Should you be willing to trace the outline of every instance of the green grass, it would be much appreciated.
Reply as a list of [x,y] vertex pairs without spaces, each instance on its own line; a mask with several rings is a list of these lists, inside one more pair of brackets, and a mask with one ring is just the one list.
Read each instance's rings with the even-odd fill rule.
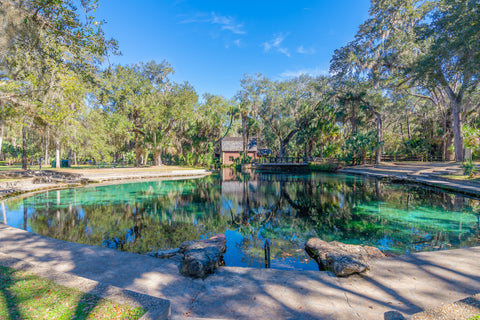
[[475,316],[469,318],[468,320],[480,320],[480,313],[479,315],[475,315]]
[[58,285],[52,281],[44,279],[23,271],[19,271],[6,267],[0,266],[0,319],[74,319],[78,320],[83,319],[139,319],[146,311],[141,308],[137,308],[126,305],[122,305],[73,289]]

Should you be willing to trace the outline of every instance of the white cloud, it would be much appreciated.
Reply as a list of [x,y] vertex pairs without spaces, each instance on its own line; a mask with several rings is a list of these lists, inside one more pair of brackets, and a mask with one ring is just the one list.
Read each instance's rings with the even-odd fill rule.
[[265,52],[269,52],[272,49],[285,55],[290,58],[290,54],[287,48],[282,46],[282,43],[288,35],[289,34],[285,34],[281,33],[279,34],[275,34],[273,39],[262,44],[263,47]]
[[247,33],[243,30],[244,25],[240,23],[236,23],[234,18],[233,18],[229,16],[223,16],[215,14],[215,12],[212,12],[211,16],[211,23],[214,24],[218,24],[220,25],[222,30],[228,30],[234,33],[235,34],[243,34]]
[[292,78],[297,77],[303,75],[309,75],[314,77],[317,76],[324,75],[328,75],[329,73],[328,71],[320,69],[321,68],[315,67],[317,68],[307,68],[296,70],[288,70],[281,73],[280,76],[282,78]]
[[215,25],[219,25],[221,30],[226,30],[231,32],[235,34],[246,34],[243,23],[237,23],[233,17],[219,15],[214,12],[210,14],[202,13],[198,13],[193,17],[182,20],[179,22],[183,24],[194,23],[209,23]]
[[240,39],[238,39],[231,42],[227,42],[225,45],[225,48],[236,47],[240,48],[244,45],[243,44]]
[[311,48],[307,49],[302,45],[298,47],[297,52],[301,54],[307,54],[312,55],[310,54],[315,54],[315,52],[316,52],[314,48]]

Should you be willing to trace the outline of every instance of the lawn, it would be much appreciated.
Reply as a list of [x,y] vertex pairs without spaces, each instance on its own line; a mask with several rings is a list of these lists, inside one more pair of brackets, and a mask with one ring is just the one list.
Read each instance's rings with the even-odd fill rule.
[[40,278],[27,272],[19,271],[6,267],[0,266],[0,319],[74,319],[78,320],[83,319],[139,319],[146,311],[141,308],[137,308],[126,305],[121,305],[105,299],[73,289],[58,285],[52,281]]

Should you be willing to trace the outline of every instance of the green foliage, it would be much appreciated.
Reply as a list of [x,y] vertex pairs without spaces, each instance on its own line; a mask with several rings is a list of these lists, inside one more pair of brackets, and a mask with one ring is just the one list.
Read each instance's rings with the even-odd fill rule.
[[342,160],[349,164],[353,165],[361,163],[365,163],[367,155],[375,150],[377,146],[376,139],[376,134],[373,130],[366,133],[362,133],[358,132],[354,134],[347,139],[345,143],[344,150],[344,155]]
[[475,150],[479,147],[480,133],[480,129],[476,128],[466,125],[464,125],[463,128],[464,139],[465,147],[471,149]]
[[475,176],[474,175],[477,171],[477,169],[471,159],[467,159],[469,160],[463,162],[462,165],[462,166],[464,170],[464,175],[471,177]]
[[340,169],[341,169],[341,165],[337,162],[323,162],[325,163],[315,164],[309,164],[309,170],[313,171],[314,172],[335,172]]
[[414,138],[416,139],[411,139],[404,142],[405,147],[405,151],[408,155],[417,156],[426,152],[426,143],[425,139],[421,138]]

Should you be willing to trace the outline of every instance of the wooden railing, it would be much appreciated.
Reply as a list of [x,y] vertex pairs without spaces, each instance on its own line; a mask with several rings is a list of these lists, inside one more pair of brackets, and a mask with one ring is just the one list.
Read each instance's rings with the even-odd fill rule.
[[262,164],[307,164],[313,161],[314,160],[313,158],[303,157],[280,157],[276,156],[278,157],[265,157],[259,158],[259,163]]
[[395,155],[397,156],[391,155],[382,155],[381,160],[386,162],[391,161],[413,161],[426,162],[443,161],[441,156],[429,156],[428,158],[424,156],[415,156]]

